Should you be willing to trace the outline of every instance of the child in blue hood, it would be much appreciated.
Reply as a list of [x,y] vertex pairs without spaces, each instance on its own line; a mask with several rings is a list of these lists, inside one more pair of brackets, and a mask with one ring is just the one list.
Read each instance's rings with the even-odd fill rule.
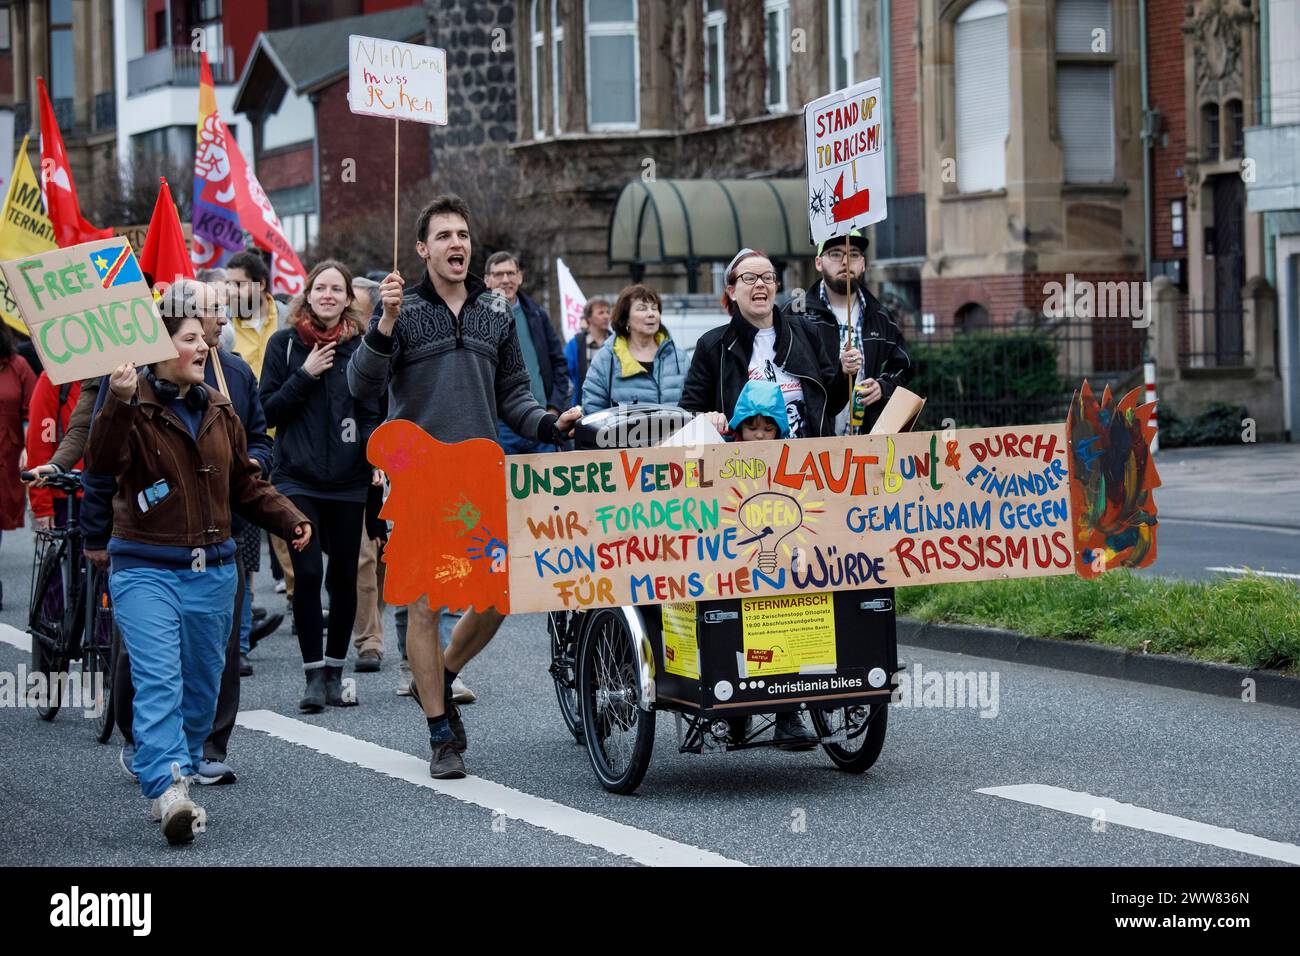
[[790,437],[789,422],[784,399],[778,385],[774,382],[762,380],[751,380],[742,389],[738,397],[734,413],[728,424],[733,434],[732,441],[770,440]]
[[[790,431],[784,398],[777,383],[763,380],[751,380],[741,390],[729,426],[736,441],[772,440],[789,437]],[[806,750],[816,746],[817,737],[805,726],[801,712],[795,711],[776,715],[774,740],[782,750]],[[748,736],[748,718],[732,725],[732,736],[738,740]]]

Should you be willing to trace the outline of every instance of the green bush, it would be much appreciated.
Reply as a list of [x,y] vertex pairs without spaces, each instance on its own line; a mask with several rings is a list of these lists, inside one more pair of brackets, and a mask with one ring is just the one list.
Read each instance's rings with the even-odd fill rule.
[[1064,385],[1057,370],[1057,349],[1052,337],[1040,332],[1002,334],[985,332],[960,335],[943,343],[917,342],[908,347],[917,371],[908,388],[927,399],[920,428],[941,429],[944,418],[952,418],[959,427],[988,427],[1046,422],[1059,419]]
[[1161,448],[1171,448],[1234,444],[1241,441],[1243,419],[1247,418],[1249,413],[1245,406],[1235,406],[1216,402],[1209,405],[1191,421],[1182,420],[1171,408],[1162,403],[1158,406],[1157,412]]

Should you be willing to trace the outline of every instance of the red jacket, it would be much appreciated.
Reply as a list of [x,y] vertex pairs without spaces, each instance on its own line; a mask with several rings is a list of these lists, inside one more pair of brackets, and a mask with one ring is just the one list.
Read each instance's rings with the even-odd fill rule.
[[[68,426],[70,416],[80,394],[81,386],[79,381],[69,382],[66,399],[56,415],[60,386],[54,386],[43,371],[36,383],[31,400],[26,441],[28,470],[49,462]],[[48,517],[54,515],[53,502],[55,497],[62,499],[65,495],[44,487],[30,486],[29,497],[32,512],[37,517]],[[79,461],[74,467],[79,469],[83,464]]]

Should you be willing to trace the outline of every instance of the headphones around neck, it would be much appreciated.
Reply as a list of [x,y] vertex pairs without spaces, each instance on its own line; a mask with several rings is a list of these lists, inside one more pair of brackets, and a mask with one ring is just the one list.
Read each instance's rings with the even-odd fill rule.
[[[160,400],[165,403],[173,401],[181,397],[179,387],[175,383],[157,378],[152,368],[146,367],[146,377]],[[207,408],[209,401],[209,396],[205,387],[201,384],[192,384],[185,396],[184,401],[188,409],[195,411],[202,411]]]

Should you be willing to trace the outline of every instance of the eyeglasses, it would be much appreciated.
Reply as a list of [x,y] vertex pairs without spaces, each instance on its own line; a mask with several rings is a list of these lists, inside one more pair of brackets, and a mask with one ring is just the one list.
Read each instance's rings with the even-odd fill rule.
[[769,271],[761,274],[750,272],[741,273],[738,277],[739,281],[746,285],[752,286],[761,280],[767,285],[776,286],[778,279],[777,273]]
[[[839,263],[843,261],[845,256],[844,250],[842,248],[825,251],[823,257],[835,263]],[[850,251],[849,260],[852,263],[858,263],[864,261],[864,257],[860,250],[854,249]]]
[[489,277],[496,279],[511,279],[516,278],[519,274],[519,272],[515,270],[511,270],[507,271],[493,271],[489,272]]

